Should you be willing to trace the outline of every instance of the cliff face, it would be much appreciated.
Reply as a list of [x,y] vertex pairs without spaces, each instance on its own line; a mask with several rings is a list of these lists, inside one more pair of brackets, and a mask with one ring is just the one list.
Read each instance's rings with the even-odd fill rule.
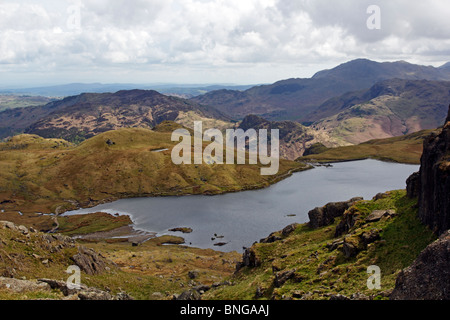
[[410,196],[415,196],[417,192],[419,199],[419,217],[423,223],[427,225],[438,234],[442,234],[446,230],[450,229],[450,106],[449,113],[441,133],[437,135],[432,135],[425,140],[423,154],[421,160],[421,168],[419,174],[411,177],[408,181],[407,189]]
[[436,233],[441,235],[440,239],[426,248],[411,266],[401,271],[397,279],[395,288],[391,296],[392,300],[450,300],[450,294],[450,247],[450,211],[450,106],[449,113],[441,133],[437,135],[430,136],[424,143],[424,150],[421,160],[421,167],[420,172],[412,175],[407,182],[407,192],[410,197],[419,197],[419,217],[423,223],[427,225]]
[[450,261],[450,231],[446,231],[440,238],[425,249],[414,262],[411,266],[401,271],[396,281],[396,286],[390,297],[391,300],[450,300],[450,273],[449,263]]

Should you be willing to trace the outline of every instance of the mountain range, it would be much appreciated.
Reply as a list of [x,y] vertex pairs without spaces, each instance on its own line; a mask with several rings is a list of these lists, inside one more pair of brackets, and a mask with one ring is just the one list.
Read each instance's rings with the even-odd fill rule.
[[211,91],[223,89],[236,90],[245,90],[251,88],[253,85],[214,84],[216,85],[204,84],[146,84],[118,83],[107,84],[99,83],[70,83],[70,84],[47,86],[24,88],[0,88],[0,94],[17,95],[27,95],[53,97],[64,97],[82,94],[83,93],[110,93],[125,90],[131,90],[135,89],[146,90],[154,90],[167,95],[173,95],[188,98],[207,93]]
[[434,129],[441,125],[446,116],[450,99],[450,82],[444,81],[410,80],[393,79],[379,82],[369,89],[345,94],[339,97],[329,100],[320,106],[311,116],[310,120],[317,120],[311,127],[318,132],[323,132],[343,143],[358,144],[373,139],[387,138],[404,135],[426,129]]
[[411,64],[403,61],[395,62],[385,62],[381,63],[364,59],[358,59],[340,65],[335,68],[318,72],[310,79],[291,79],[280,81],[270,85],[257,86],[244,91],[228,90],[221,90],[210,92],[191,99],[196,102],[214,107],[235,119],[242,119],[249,114],[255,114],[271,120],[291,120],[311,123],[310,115],[329,99],[351,92],[367,89],[381,81],[396,78],[410,80],[450,80],[450,68],[444,66],[440,68]]
[[188,128],[193,128],[193,121],[203,121],[203,128],[209,128],[276,129],[280,129],[280,153],[284,159],[294,160],[303,155],[304,151],[316,143],[320,143],[329,148],[357,144],[374,139],[394,137],[438,127],[445,118],[450,95],[450,63],[438,68],[411,64],[402,61],[381,63],[363,59],[357,59],[328,70],[320,71],[309,79],[288,79],[269,85],[256,86],[246,90],[233,90],[210,86],[211,92],[189,99],[165,95],[153,90],[122,90],[115,93],[85,93],[50,102],[45,105],[11,109],[0,112],[0,138],[22,133],[36,134],[46,138],[62,138],[76,143],[106,131],[132,127],[151,128],[166,120],[174,121]]
[[4,137],[14,132],[36,134],[48,138],[61,138],[73,141],[83,140],[106,131],[130,127],[152,128],[163,121],[170,120],[182,123],[192,124],[193,120],[201,120],[215,127],[231,126],[228,117],[211,107],[206,107],[185,99],[166,96],[151,90],[126,90],[113,93],[87,93],[70,97],[41,106],[6,110],[0,114],[0,134]]
[[310,117],[311,121],[318,120],[307,126],[303,125],[298,122],[286,120],[282,121],[270,121],[256,115],[246,116],[239,125],[243,129],[280,129],[280,153],[281,157],[292,160],[303,155],[304,151],[319,142],[328,148],[358,144],[374,139],[380,139],[401,136],[428,129],[434,129],[440,126],[447,113],[448,105],[450,101],[450,82],[444,81],[410,80],[392,79],[379,82],[368,89],[352,92],[331,99],[322,104]]

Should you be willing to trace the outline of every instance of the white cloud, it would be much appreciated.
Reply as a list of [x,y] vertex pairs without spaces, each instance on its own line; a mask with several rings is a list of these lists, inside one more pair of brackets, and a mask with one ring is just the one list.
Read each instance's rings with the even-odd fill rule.
[[[4,79],[20,79],[24,74],[39,75],[44,69],[49,82],[51,77],[60,82],[85,81],[122,82],[156,82],[161,80],[175,82],[269,82],[288,77],[309,76],[315,71],[355,58],[364,57],[376,60],[408,60],[412,62],[439,64],[447,60],[450,49],[450,5],[446,0],[426,0],[412,4],[409,0],[342,0],[338,2],[321,0],[156,0],[72,0],[17,1],[3,0],[0,4],[0,72],[12,75]],[[376,3],[381,9],[381,30],[370,30],[366,27],[367,7]],[[79,8],[80,30],[69,27],[68,20],[74,22],[73,7]]]

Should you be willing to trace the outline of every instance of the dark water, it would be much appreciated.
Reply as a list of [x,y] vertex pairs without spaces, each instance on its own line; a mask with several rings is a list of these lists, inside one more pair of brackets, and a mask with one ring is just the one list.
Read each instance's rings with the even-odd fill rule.
[[[188,244],[202,248],[213,248],[223,251],[241,251],[245,247],[294,222],[301,223],[308,222],[308,211],[318,206],[322,206],[329,202],[342,201],[358,196],[370,199],[379,192],[405,188],[405,182],[409,175],[418,170],[419,166],[389,163],[372,160],[348,162],[334,164],[331,168],[319,167],[308,171],[296,173],[291,177],[266,189],[214,196],[196,196],[126,199],[88,209],[74,211],[67,214],[82,214],[101,211],[113,214],[117,213],[130,215],[137,229],[156,232],[160,235],[171,234],[183,236]],[[194,231],[190,234],[172,233],[167,231],[176,227],[191,227]],[[227,242],[226,246],[219,247],[212,246],[218,242]],[[214,234],[225,237],[213,241]]]

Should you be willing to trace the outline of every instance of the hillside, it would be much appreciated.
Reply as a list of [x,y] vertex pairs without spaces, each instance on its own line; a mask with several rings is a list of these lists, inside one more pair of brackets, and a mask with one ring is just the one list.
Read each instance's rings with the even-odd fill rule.
[[[347,210],[340,210],[340,215],[327,224],[314,227],[310,224],[288,226],[282,231],[275,232],[246,250],[236,272],[231,279],[233,286],[220,288],[207,292],[201,299],[250,300],[281,299],[296,300],[351,300],[388,299],[395,286],[397,276],[402,269],[410,265],[423,249],[436,238],[428,228],[421,224],[417,216],[416,199],[409,199],[404,191],[393,191],[380,195],[374,200],[357,202]],[[367,286],[368,275],[367,270],[370,265],[376,265],[382,269],[381,289],[371,290]],[[327,207],[340,208],[339,203],[330,203]],[[316,209],[310,212],[310,217],[321,211]]]
[[323,142],[332,147],[340,146],[342,144],[336,139],[334,139],[328,135],[317,131],[309,127],[304,126],[297,122],[291,121],[269,121],[255,115],[251,115],[244,118],[242,122],[240,122],[239,127],[244,130],[253,129],[258,130],[263,129],[267,129],[269,133],[273,129],[279,130],[280,148],[280,157],[289,160],[294,160],[303,155],[305,150],[314,144]]
[[214,107],[235,119],[241,119],[250,114],[258,115],[270,120],[299,120],[303,122],[312,122],[308,115],[314,112],[318,107],[329,99],[351,92],[367,89],[380,81],[397,78],[411,80],[425,79],[430,80],[450,80],[450,74],[449,69],[420,66],[403,62],[380,63],[363,59],[358,59],[341,65],[333,69],[319,72],[310,79],[291,79],[280,81],[270,85],[257,86],[245,91],[223,90],[210,92],[192,99],[196,102]]
[[165,122],[154,130],[138,128],[124,129],[103,133],[87,140],[76,147],[60,140],[45,140],[37,136],[24,135],[18,136],[5,143],[0,143],[0,207],[3,219],[10,217],[16,222],[24,224],[31,223],[41,230],[51,230],[53,222],[51,216],[41,216],[34,213],[61,213],[68,209],[91,206],[101,202],[131,197],[198,194],[213,194],[266,187],[278,180],[286,177],[293,171],[306,169],[305,165],[293,162],[281,160],[279,173],[275,176],[262,176],[260,171],[261,165],[174,165],[171,159],[171,149],[177,144],[171,141],[172,130],[180,125]]
[[332,99],[323,104],[311,117],[311,119],[321,119],[311,126],[320,132],[324,132],[337,139],[348,143],[356,144],[373,139],[393,137],[415,132],[426,129],[432,129],[440,126],[446,117],[448,102],[450,98],[450,82],[418,80],[413,81],[394,79],[378,83],[368,90],[354,93],[349,93],[337,98]]
[[[365,159],[369,158],[402,163],[419,164],[423,149],[423,144],[425,140],[435,130],[425,130],[412,134],[391,138],[371,140],[361,144],[334,148],[318,147],[316,152],[312,152],[308,155],[297,159],[298,161],[325,162],[334,162]],[[313,147],[308,151],[314,151]]]
[[220,128],[230,126],[229,119],[215,109],[207,107],[179,98],[165,96],[155,91],[131,90],[112,93],[88,93],[70,97],[42,106],[9,110],[0,113],[0,137],[8,136],[11,132],[35,134],[48,138],[61,138],[72,141],[79,141],[110,130],[134,127],[151,128],[166,120],[175,121],[193,127],[193,120],[201,120],[205,122],[205,127],[208,125]]

